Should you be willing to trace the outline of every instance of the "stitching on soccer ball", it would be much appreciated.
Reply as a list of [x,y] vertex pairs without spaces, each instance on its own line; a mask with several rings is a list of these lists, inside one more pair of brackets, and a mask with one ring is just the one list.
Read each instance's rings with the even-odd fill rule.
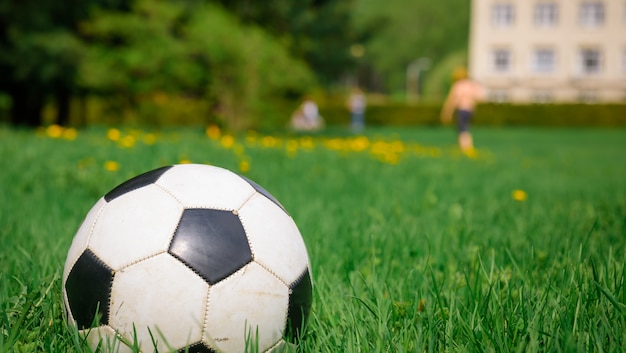
[[121,267],[116,271],[120,272],[123,271],[132,266],[148,260],[155,257],[165,253],[168,253],[166,249],[165,251],[161,251],[144,257],[140,258],[125,265]]
[[[95,226],[95,225],[100,217],[104,209],[108,204],[108,202],[105,202],[105,203],[98,211],[93,221],[89,226],[89,230],[87,238],[85,242],[84,247],[82,247],[82,250],[77,254],[80,254],[76,257],[68,268],[70,269],[66,275],[70,276],[69,275],[69,273],[74,266],[75,266],[78,260],[82,254],[85,250],[89,249],[89,244],[91,240]],[[67,280],[64,275],[63,282],[63,286],[65,285],[65,281]]]
[[172,197],[177,203],[185,208],[185,206],[181,200],[172,192],[168,189],[159,184],[158,183],[158,182],[153,183],[153,184],[166,193]]
[[274,277],[280,281],[282,283],[288,288],[290,288],[290,285],[283,279],[274,271],[266,265],[262,263],[255,259],[252,261],[254,262],[269,273]]

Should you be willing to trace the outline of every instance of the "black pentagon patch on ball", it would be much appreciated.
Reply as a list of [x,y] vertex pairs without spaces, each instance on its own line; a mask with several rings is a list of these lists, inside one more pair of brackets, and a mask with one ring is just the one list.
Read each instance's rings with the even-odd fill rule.
[[155,182],[168,170],[173,166],[165,166],[142,174],[135,177],[124,182],[113,189],[104,196],[104,199],[109,202],[118,197],[126,193],[140,188],[144,186],[149,185]]
[[180,353],[217,353],[213,349],[209,348],[202,343],[198,343],[189,346],[178,351]]
[[[105,265],[92,251],[88,249],[82,254],[74,265],[69,274],[65,286],[70,310],[80,329],[90,328],[95,321],[100,324],[108,324],[109,299],[114,275],[112,269]],[[97,314],[98,320],[94,320]]]
[[181,219],[170,246],[169,252],[190,267],[210,284],[214,284],[234,273],[245,265],[252,261],[252,254],[245,231],[238,216],[231,211],[208,209],[186,209],[183,213]]
[[288,316],[285,331],[292,343],[297,343],[297,342],[301,335],[301,329],[305,326],[311,308],[312,300],[312,282],[308,268],[299,278],[295,283],[290,286],[290,291],[288,311]]
[[239,176],[242,178],[247,182],[258,192],[270,200],[278,206],[285,212],[288,213],[286,210],[278,200],[266,190],[262,187],[253,181],[243,176]]

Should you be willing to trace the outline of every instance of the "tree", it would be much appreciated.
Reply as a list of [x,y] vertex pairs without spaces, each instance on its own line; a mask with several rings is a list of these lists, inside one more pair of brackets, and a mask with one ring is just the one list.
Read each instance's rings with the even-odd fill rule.
[[266,30],[271,34],[279,38],[280,42],[286,44],[291,54],[300,59],[304,60],[323,83],[330,84],[337,82],[344,73],[355,64],[349,50],[352,44],[361,40],[361,34],[353,29],[351,20],[354,0],[304,0],[295,2],[287,0],[270,0],[261,2],[250,0],[216,0],[244,22],[255,24]]
[[280,113],[278,109],[287,97],[301,94],[314,84],[314,77],[303,63],[292,58],[282,45],[260,28],[250,25],[243,25],[234,17],[219,7],[202,2],[137,0],[130,12],[100,11],[97,17],[83,26],[82,33],[91,42],[81,67],[79,84],[92,91],[98,92],[116,100],[131,109],[141,104],[143,99],[159,92],[171,95],[184,95],[209,102],[213,108],[207,115],[213,115],[228,128],[236,130],[258,124],[262,117],[273,117]]
[[112,7],[123,7],[122,1],[112,0],[71,0],[58,2],[41,0],[18,1],[2,0],[0,4],[0,69],[4,73],[0,79],[0,90],[7,92],[12,99],[11,123],[32,126],[40,125],[42,121],[42,109],[47,98],[51,96],[57,101],[58,123],[67,123],[69,113],[69,101],[76,88],[74,83],[83,48],[83,44],[77,36],[76,31],[80,23],[89,17],[91,8],[99,6]]
[[372,0],[358,0],[355,7],[354,24],[358,31],[372,33],[364,44],[366,51],[364,59],[370,65],[384,76],[388,91],[395,92],[404,91],[407,66],[415,60],[424,57],[429,58],[435,67],[449,54],[466,50],[468,41],[469,25],[469,10],[470,2],[466,0],[423,0],[419,1],[405,0],[388,0],[383,2]]

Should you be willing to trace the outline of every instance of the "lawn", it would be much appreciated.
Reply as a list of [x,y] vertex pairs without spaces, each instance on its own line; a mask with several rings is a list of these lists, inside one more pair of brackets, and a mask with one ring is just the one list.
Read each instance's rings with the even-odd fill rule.
[[455,135],[449,128],[372,128],[360,137],[338,128],[317,135],[266,135],[252,132],[232,137],[216,128],[156,130],[90,128],[79,131],[54,127],[34,131],[0,128],[0,352],[80,352],[80,338],[64,324],[61,294],[62,269],[70,242],[87,211],[105,193],[131,176],[164,165],[190,162],[217,165],[246,175],[276,196],[293,217],[305,239],[313,267],[314,301],[307,334],[299,349],[304,352],[621,352],[626,349],[626,129],[592,129],[476,128],[475,137],[479,152],[473,159],[460,154],[454,145]]

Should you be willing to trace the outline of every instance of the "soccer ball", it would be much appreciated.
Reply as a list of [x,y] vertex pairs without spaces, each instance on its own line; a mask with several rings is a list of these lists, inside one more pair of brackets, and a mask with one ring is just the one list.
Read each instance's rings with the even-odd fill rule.
[[295,223],[280,203],[269,193],[251,180],[222,168],[196,164],[186,164],[165,167],[147,172],[121,184],[102,197],[88,213],[74,238],[68,253],[63,276],[63,296],[68,321],[77,327],[92,349],[117,352],[170,352],[220,352],[229,353],[249,351],[276,352],[292,347],[302,333],[312,302],[312,281],[310,263],[304,242]]

